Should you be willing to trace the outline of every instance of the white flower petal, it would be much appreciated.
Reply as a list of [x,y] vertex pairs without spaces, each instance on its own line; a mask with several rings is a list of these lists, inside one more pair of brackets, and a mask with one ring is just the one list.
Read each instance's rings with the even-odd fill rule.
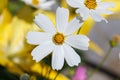
[[89,38],[87,36],[83,35],[73,35],[66,37],[66,41],[65,42],[69,45],[75,48],[83,50],[88,50],[89,42]]
[[65,59],[69,66],[78,66],[78,65],[81,61],[80,57],[71,47],[66,44],[62,45],[64,46],[65,55],[64,53],[65,57]]
[[32,32],[28,32],[27,36],[26,39],[27,37],[27,42],[31,44],[37,45],[42,43],[45,42],[46,42],[52,39],[52,34],[48,33],[40,32],[34,32],[30,31]]
[[65,35],[68,35],[73,33],[78,29],[80,28],[83,23],[82,22],[81,23],[79,19],[75,18],[71,21],[70,22],[66,28],[64,32]]
[[29,5],[31,5],[32,4],[32,0],[21,0],[24,2]]
[[80,16],[84,19],[82,20],[86,20],[88,18],[89,14],[89,9],[83,6],[76,10],[76,13],[80,13]]
[[68,9],[58,7],[56,13],[56,25],[58,32],[63,32],[65,27],[67,26],[68,19],[69,15],[69,13]]
[[34,49],[33,50],[32,52],[33,60],[36,60],[36,62],[42,61],[41,60],[52,52],[54,48],[54,44],[51,42],[47,42],[45,43],[44,43],[38,46]]
[[47,17],[44,15],[42,14],[40,14],[34,17],[36,18],[34,20],[37,25],[43,30],[46,32],[52,33],[56,33],[54,32],[56,31],[54,26],[48,18],[49,17]]
[[90,10],[90,14],[95,21],[99,22],[103,20],[107,23],[108,23],[108,21],[98,13],[96,12],[98,11]]
[[96,9],[96,13],[97,12],[101,14],[109,14],[107,15],[112,14],[113,14],[113,12],[109,10],[105,9]]
[[62,69],[62,68],[64,64],[64,54],[63,47],[61,46],[56,46],[54,52],[53,50],[52,59],[52,68],[58,70]]
[[72,7],[77,8],[81,6],[81,2],[82,3],[85,1],[83,0],[66,0],[68,5],[70,5]]
[[50,1],[44,2],[40,4],[40,8],[47,10],[50,10],[51,9],[53,4],[55,4],[55,1],[53,0],[54,1]]
[[101,2],[97,4],[97,9],[106,9],[110,8],[115,7],[115,4],[111,2]]
[[100,0],[96,0],[97,3],[102,1]]

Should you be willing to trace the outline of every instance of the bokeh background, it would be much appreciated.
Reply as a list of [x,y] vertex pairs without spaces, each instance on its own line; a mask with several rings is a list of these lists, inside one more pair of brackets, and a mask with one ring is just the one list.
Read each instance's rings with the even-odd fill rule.
[[[41,8],[35,7],[31,5],[26,4],[24,1],[20,0],[0,0],[0,80],[77,80],[77,79],[73,77],[80,77],[80,80],[120,80],[120,0],[101,0],[103,1],[107,1],[112,2],[115,4],[115,8],[110,9],[115,13],[107,16],[105,15],[102,16],[106,17],[109,22],[110,23],[100,22],[95,22],[90,18],[87,19],[84,23],[81,29],[79,34],[83,34],[88,36],[91,39],[89,49],[88,51],[83,51],[77,50],[75,49],[81,57],[82,58],[82,62],[80,63],[78,67],[77,66],[73,67],[69,67],[65,62],[65,64],[63,69],[59,71],[52,70],[51,67],[51,55],[48,56],[44,59],[41,62],[37,63],[33,60],[32,59],[31,52],[35,46],[31,45],[26,42],[26,35],[28,31],[43,31],[33,22],[34,16],[40,13],[47,15],[55,25],[55,12],[58,6],[64,7],[69,9],[70,11],[70,16],[69,20],[70,20],[76,16],[77,16],[75,13],[75,9],[72,8],[66,4],[66,0],[55,0],[54,4],[50,6],[50,9],[45,8]],[[46,2],[47,2],[52,0],[46,0]]]

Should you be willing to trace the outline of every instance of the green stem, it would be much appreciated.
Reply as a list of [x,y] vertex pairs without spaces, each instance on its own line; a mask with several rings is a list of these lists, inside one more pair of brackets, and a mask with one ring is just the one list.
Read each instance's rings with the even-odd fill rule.
[[107,59],[112,49],[112,47],[110,47],[105,56],[102,60],[100,64],[96,67],[97,68],[93,70],[89,76],[88,74],[88,79],[86,80],[89,80],[99,69],[104,63]]

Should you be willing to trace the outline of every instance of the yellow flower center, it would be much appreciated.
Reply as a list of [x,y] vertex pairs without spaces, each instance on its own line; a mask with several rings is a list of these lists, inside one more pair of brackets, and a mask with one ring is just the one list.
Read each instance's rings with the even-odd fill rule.
[[97,6],[96,0],[85,0],[85,2],[84,3],[87,8],[91,9],[95,9]]
[[59,45],[63,44],[65,37],[62,33],[56,33],[53,37],[53,42],[58,45]]
[[34,5],[38,5],[39,3],[39,1],[37,0],[32,0],[32,2]]

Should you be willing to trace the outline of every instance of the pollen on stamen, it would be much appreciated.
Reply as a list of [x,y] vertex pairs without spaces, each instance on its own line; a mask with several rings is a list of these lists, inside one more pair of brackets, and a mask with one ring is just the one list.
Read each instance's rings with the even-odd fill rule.
[[96,0],[85,0],[84,4],[87,8],[91,9],[95,9],[97,7],[97,3]]
[[37,0],[32,0],[32,2],[34,5],[38,5],[40,2]]
[[60,45],[64,43],[65,36],[61,33],[56,33],[53,37],[53,41],[55,44]]

